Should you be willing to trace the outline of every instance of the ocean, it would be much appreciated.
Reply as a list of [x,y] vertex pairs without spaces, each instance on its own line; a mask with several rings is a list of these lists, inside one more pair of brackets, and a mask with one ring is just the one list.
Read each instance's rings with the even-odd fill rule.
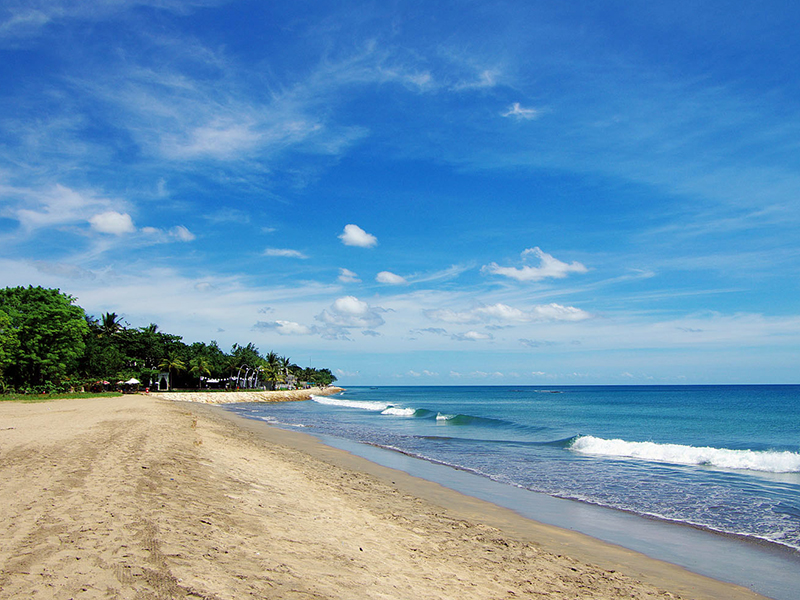
[[[800,570],[800,385],[750,385],[746,386],[569,386],[547,387],[356,387],[334,396],[316,397],[310,402],[235,405],[228,408],[244,416],[328,438],[386,450],[468,473],[510,488],[561,499],[724,536],[739,544],[768,549]],[[784,593],[770,588],[757,591],[780,598]]]

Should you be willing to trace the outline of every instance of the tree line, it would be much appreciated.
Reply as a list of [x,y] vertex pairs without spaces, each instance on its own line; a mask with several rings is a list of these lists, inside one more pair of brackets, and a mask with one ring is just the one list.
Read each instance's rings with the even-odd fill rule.
[[167,373],[169,388],[195,388],[207,386],[210,380],[217,380],[220,387],[263,386],[272,389],[284,382],[326,386],[337,380],[329,369],[303,368],[271,351],[263,355],[253,343],[233,345],[230,352],[224,352],[215,341],[185,344],[180,336],[160,331],[154,323],[141,327],[131,327],[115,313],[106,313],[97,318],[86,314],[73,297],[56,289],[29,286],[0,289],[0,390],[24,392],[56,392],[98,387],[135,378],[144,386],[158,387],[161,373]]

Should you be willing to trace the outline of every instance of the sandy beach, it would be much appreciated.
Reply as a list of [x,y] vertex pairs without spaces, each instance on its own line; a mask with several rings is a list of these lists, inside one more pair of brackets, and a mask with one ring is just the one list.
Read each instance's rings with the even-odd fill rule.
[[178,402],[154,395],[129,395],[123,397],[57,401],[33,404],[0,403],[0,598],[80,599],[159,599],[328,598],[332,599],[395,598],[638,598],[752,599],[761,597],[745,589],[718,582],[575,533],[529,521],[512,512],[323,445],[311,437],[240,418],[202,402]]

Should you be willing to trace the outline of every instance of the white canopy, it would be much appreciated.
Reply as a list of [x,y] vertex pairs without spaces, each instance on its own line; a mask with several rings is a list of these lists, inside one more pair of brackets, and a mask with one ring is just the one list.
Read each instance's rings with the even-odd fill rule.
[[141,382],[139,380],[135,378],[132,378],[127,381],[123,382],[126,384],[133,385],[138,384]]

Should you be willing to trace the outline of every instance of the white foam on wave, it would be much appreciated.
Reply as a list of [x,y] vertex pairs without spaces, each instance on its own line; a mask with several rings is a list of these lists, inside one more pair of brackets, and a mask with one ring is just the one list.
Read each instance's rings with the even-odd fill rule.
[[348,400],[336,397],[326,396],[318,396],[312,395],[311,399],[316,402],[321,404],[335,406],[373,411],[384,411],[390,406],[387,402],[371,401],[364,402],[358,401]]
[[568,448],[581,454],[641,459],[657,462],[688,465],[699,465],[719,468],[779,473],[791,473],[800,472],[800,454],[787,451],[761,451],[724,449],[709,447],[698,447],[674,444],[661,444],[650,442],[631,442],[619,439],[605,439],[592,436],[580,436]]
[[412,408],[403,408],[392,406],[390,406],[384,410],[380,413],[384,415],[389,415],[407,417],[412,417],[416,414],[416,409]]
[[437,422],[438,421],[446,421],[454,419],[457,415],[438,413],[436,417]]
[[274,417],[270,416],[261,416],[257,418],[270,424],[275,425],[283,425],[291,427],[303,428],[307,426],[300,423],[284,423],[280,421]]

